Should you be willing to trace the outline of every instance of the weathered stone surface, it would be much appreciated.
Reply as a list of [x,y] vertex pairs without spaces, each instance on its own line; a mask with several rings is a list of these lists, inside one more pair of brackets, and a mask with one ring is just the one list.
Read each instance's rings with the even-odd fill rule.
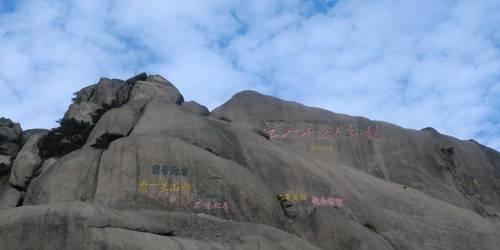
[[[221,199],[230,203],[231,208],[226,212],[220,210],[220,216],[233,216],[240,219],[255,217],[258,221],[277,221],[277,217],[271,213],[279,214],[279,206],[271,200],[266,198],[274,195],[270,192],[258,189],[263,185],[249,170],[230,161],[220,158],[205,150],[186,143],[176,138],[158,135],[136,136],[116,140],[103,155],[101,160],[96,197],[96,201],[102,205],[124,209],[156,207],[156,208],[167,207],[182,211],[193,211],[197,195],[203,191],[217,194]],[[165,179],[154,176],[151,169],[152,165],[174,165],[189,168],[189,175],[183,181],[191,185],[191,191],[183,196],[179,193],[176,197],[177,202],[171,204],[168,199],[162,199],[156,200],[151,197],[152,192],[140,192],[140,185],[141,181],[152,182],[158,182]],[[263,211],[258,214],[254,214],[250,211],[240,207],[239,203],[249,204],[249,199],[254,200]],[[178,182],[181,187],[180,178],[176,177],[170,182]],[[238,188],[245,185],[245,189]]]
[[0,204],[0,209],[4,209],[13,208],[17,206],[20,202],[22,198],[22,192],[17,189],[12,187],[8,187],[6,191],[1,195]]
[[163,82],[158,81],[137,81],[133,86],[132,90],[130,94],[130,100],[149,99],[153,99],[162,100],[169,103],[181,104],[184,101],[183,97],[177,89],[173,85]]
[[72,118],[80,121],[84,121],[92,124],[94,123],[92,118],[97,110],[108,107],[118,107],[127,102],[130,89],[130,85],[126,82],[118,79],[101,78],[98,83],[85,88],[76,93],[75,101],[70,106],[68,110],[64,115],[64,119],[70,119]]
[[210,114],[209,110],[205,106],[201,105],[194,101],[188,101],[190,102],[185,102],[181,104],[181,107],[185,110],[194,114],[202,116],[207,116]]
[[22,135],[22,130],[20,125],[21,124],[12,122],[11,120],[3,117],[0,117],[0,141],[12,142],[15,143],[19,142],[20,139]]
[[243,162],[241,149],[236,138],[230,133],[228,124],[214,119],[208,119],[191,113],[186,111],[177,105],[160,100],[154,100],[146,106],[143,114],[131,134],[133,136],[164,134],[179,138],[191,144],[196,145],[212,153],[239,163]]
[[0,191],[2,191],[1,185],[4,185],[3,180],[5,179],[4,176],[9,174],[10,172],[12,161],[11,163],[11,158],[16,156],[20,149],[20,146],[22,142],[22,136],[23,136],[21,127],[19,123],[14,123],[9,119],[1,117],[0,120]]
[[[277,99],[251,91],[244,91],[237,94],[230,100],[210,114],[220,119],[255,124],[262,129],[275,129],[274,137],[270,139],[281,146],[280,142],[311,153],[317,158],[329,162],[337,162],[358,168],[376,177],[415,188],[427,194],[460,207],[474,210],[483,214],[500,214],[500,193],[488,187],[494,186],[500,183],[500,171],[500,165],[486,156],[477,143],[457,140],[440,134],[433,129],[425,129],[421,131],[408,130],[388,123],[372,121],[361,117],[352,117]],[[454,156],[444,155],[441,148],[454,148]],[[380,131],[381,138],[374,138],[376,128]],[[366,134],[370,126],[372,138],[367,138]],[[313,128],[311,135],[307,135],[307,128]],[[354,137],[350,137],[350,131],[354,131]],[[321,134],[327,135],[322,140]]]
[[24,203],[28,205],[33,204],[43,204],[62,201],[80,200],[83,201],[92,199],[95,193],[97,173],[100,159],[102,151],[91,148],[84,148],[73,152],[60,159],[32,181],[29,185]]
[[11,174],[9,181],[11,185],[23,190],[25,190],[27,186],[35,172],[41,165],[42,159],[41,161],[40,152],[38,146],[41,139],[43,138],[44,134],[37,134],[33,135],[23,147],[17,156],[13,164]]
[[145,81],[153,82],[157,82],[167,84],[165,85],[172,87],[176,87],[173,84],[162,76],[157,74],[153,75],[149,75]]
[[[285,249],[327,249],[497,249],[500,244],[500,223],[497,216],[500,210],[500,153],[472,141],[462,141],[441,134],[433,129],[409,130],[387,123],[344,115],[281,100],[250,91],[241,92],[206,117],[206,110],[194,102],[182,103],[182,97],[171,83],[160,76],[139,76],[131,84],[130,99],[103,113],[83,148],[61,158],[46,160],[38,176],[30,182],[22,207],[3,210],[0,214],[0,246],[24,249],[39,241],[38,249]],[[96,97],[96,85],[82,90],[74,103],[108,103],[118,99],[115,94]],[[97,139],[110,134],[119,136],[100,150],[90,147]],[[304,193],[304,198],[289,198],[280,201],[277,194]],[[85,201],[58,204],[62,201]]]
[[51,168],[59,159],[55,157],[50,157],[52,158],[46,159],[44,160],[41,167],[39,169],[36,173],[35,176],[39,176],[39,175],[43,174]]
[[84,90],[80,98],[79,99],[80,93],[77,94],[77,103],[82,101],[94,103],[100,105],[119,106],[124,104],[128,99],[129,86],[124,80],[115,79],[101,78],[99,81],[90,92],[89,94],[89,90]]
[[64,119],[73,119],[93,124],[93,118],[92,118],[96,111],[102,107],[100,105],[88,102],[82,102],[80,103],[75,103],[71,104],[68,110],[64,115]]
[[38,249],[173,249],[226,249],[246,249],[250,246],[266,245],[270,248],[256,248],[259,249],[295,249],[299,250],[318,249],[312,245],[290,234],[265,225],[256,225],[227,221],[209,217],[182,213],[172,213],[148,211],[119,211],[94,205],[89,203],[74,202],[35,206],[24,206],[19,208],[3,210],[0,214],[0,245],[8,249],[31,249],[34,245]]
[[117,134],[121,135],[126,136],[130,133],[139,119],[141,110],[145,104],[145,100],[136,100],[138,101],[133,101],[121,107],[110,110],[104,114],[95,127],[89,136],[86,145],[93,145],[99,137],[107,133]]
[[15,156],[19,151],[20,150],[20,146],[18,144],[4,141],[1,141],[0,144],[0,154],[7,155]]

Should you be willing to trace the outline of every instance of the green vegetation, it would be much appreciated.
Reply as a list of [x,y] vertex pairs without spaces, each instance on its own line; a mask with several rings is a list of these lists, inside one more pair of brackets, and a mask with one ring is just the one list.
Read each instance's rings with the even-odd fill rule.
[[8,183],[8,181],[10,176],[9,172],[10,174],[10,168],[9,171],[7,174],[0,174],[0,191],[2,187],[2,186]]
[[116,105],[112,105],[104,104],[103,103],[102,108],[101,108],[95,111],[94,115],[92,117],[93,123],[96,124],[105,113],[109,110],[115,107],[116,107]]
[[59,127],[51,130],[43,141],[41,142],[42,144],[40,148],[43,150],[41,153],[42,158],[45,159],[52,157],[60,157],[65,155],[73,151],[82,147],[85,143],[88,137],[94,126],[86,122],[78,121],[74,119],[63,119],[58,121],[60,125]]
[[90,146],[96,148],[101,149],[107,149],[110,143],[115,140],[124,136],[120,134],[108,133],[106,133],[104,134],[98,138],[97,138],[95,143]]
[[370,223],[371,222],[367,222],[363,224],[363,225],[372,231],[376,233],[378,233],[378,230],[375,225]]
[[10,172],[10,167],[6,165],[2,164],[0,164],[0,179],[3,176],[9,176]]

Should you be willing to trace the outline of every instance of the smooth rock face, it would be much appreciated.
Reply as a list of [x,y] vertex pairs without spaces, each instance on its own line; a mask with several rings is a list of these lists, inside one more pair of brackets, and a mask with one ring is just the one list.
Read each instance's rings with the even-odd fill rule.
[[134,85],[130,94],[130,101],[134,100],[145,99],[155,99],[164,101],[170,103],[180,104],[184,101],[183,97],[177,89],[173,85],[158,81],[156,79],[153,81],[137,81]]
[[[472,141],[460,141],[429,128],[419,131],[406,129],[387,123],[339,114],[282,100],[250,91],[241,92],[209,114],[205,107],[194,102],[184,103],[182,96],[174,86],[161,76],[141,74],[126,81],[102,79],[99,84],[82,89],[76,97],[75,105],[93,104],[109,108],[97,122],[84,147],[59,159],[53,158],[45,160],[30,182],[24,200],[19,189],[11,189],[1,198],[6,207],[13,207],[16,200],[23,202],[20,207],[0,211],[0,245],[12,249],[104,249],[462,249],[497,249],[500,244],[500,224],[497,216],[500,212],[500,153]],[[110,135],[120,135],[100,150],[92,147],[99,137]],[[78,110],[77,114],[92,116],[92,112]],[[18,158],[32,140],[32,136]]]
[[42,160],[40,156],[40,151],[38,147],[40,140],[43,138],[44,134],[38,134],[31,136],[17,156],[13,164],[11,175],[9,181],[10,185],[14,186],[22,190],[25,190],[32,177],[37,169],[41,166]]
[[73,152],[65,156],[57,161],[47,170],[31,182],[28,188],[24,204],[28,205],[33,204],[43,204],[64,201],[79,200],[83,201],[92,199],[95,193],[96,181],[99,162],[102,152],[103,151],[91,148],[85,148]]
[[50,157],[52,158],[46,159],[44,160],[42,165],[39,169],[35,174],[37,176],[43,174],[51,168],[59,159],[55,157]]
[[[365,118],[342,115],[315,108],[311,108],[295,103],[280,100],[251,91],[244,91],[237,94],[226,103],[212,112],[211,116],[227,120],[257,124],[273,134],[271,140],[277,143],[285,143],[295,148],[312,153],[315,157],[324,161],[342,163],[359,169],[379,178],[396,183],[415,188],[429,195],[463,208],[470,209],[485,215],[500,214],[500,193],[496,188],[500,182],[500,162],[486,156],[487,152],[476,143],[468,141],[460,141],[454,138],[442,135],[432,129],[420,131],[408,130],[388,123],[371,121]],[[454,154],[443,153],[443,149],[454,148]],[[375,138],[377,128],[380,132],[380,138]],[[308,128],[313,129],[308,133]],[[493,155],[499,155],[496,151]]]
[[[0,214],[0,245],[6,249],[27,249],[31,246],[36,246],[36,249],[163,249],[228,249],[283,249],[310,250],[318,249],[309,243],[293,235],[264,225],[233,222],[204,216],[199,216],[192,214],[149,211],[120,211],[102,207],[89,203],[73,202],[36,206],[25,206],[15,209],[3,210]],[[267,246],[267,248],[252,248],[259,245]]]
[[197,115],[203,116],[207,116],[210,114],[209,110],[205,106],[201,105],[194,101],[188,101],[190,102],[185,102],[181,104],[181,107],[187,111]]
[[120,135],[127,136],[132,130],[139,119],[140,112],[146,103],[142,100],[138,100],[129,103],[121,107],[110,110],[104,114],[95,127],[91,133],[87,141],[86,145],[91,145],[95,143],[97,138],[98,138],[106,133],[118,134]]

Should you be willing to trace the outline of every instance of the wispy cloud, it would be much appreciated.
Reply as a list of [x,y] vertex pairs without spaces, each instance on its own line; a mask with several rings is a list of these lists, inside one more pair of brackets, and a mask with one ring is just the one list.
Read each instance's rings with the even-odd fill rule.
[[500,150],[500,38],[500,3],[496,1],[436,1],[426,0],[404,1],[381,0],[311,1],[268,0],[246,1],[82,1],[0,1],[0,114],[22,122],[24,128],[51,127],[67,108],[72,93],[104,76],[126,78],[140,71],[162,74],[176,84],[187,99],[194,99],[212,108],[222,103],[238,90],[250,89],[343,113],[389,121],[410,128],[435,127],[440,131],[463,139],[472,138]]

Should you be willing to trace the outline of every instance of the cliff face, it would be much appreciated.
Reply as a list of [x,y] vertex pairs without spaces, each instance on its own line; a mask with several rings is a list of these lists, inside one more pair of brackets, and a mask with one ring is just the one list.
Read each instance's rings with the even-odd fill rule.
[[175,86],[161,76],[141,74],[126,81],[103,78],[97,83],[79,91],[64,117],[61,127],[48,133],[38,133],[26,139],[12,166],[8,188],[0,202],[0,245],[13,249],[27,249],[35,245],[39,249],[75,248],[80,249],[205,249],[209,247],[220,249],[495,249],[500,245],[497,216],[500,212],[500,153],[472,141],[462,141],[441,134],[430,128],[419,131],[404,129],[392,124],[339,114],[282,100],[250,91],[241,92],[212,112],[196,102],[186,102]]

